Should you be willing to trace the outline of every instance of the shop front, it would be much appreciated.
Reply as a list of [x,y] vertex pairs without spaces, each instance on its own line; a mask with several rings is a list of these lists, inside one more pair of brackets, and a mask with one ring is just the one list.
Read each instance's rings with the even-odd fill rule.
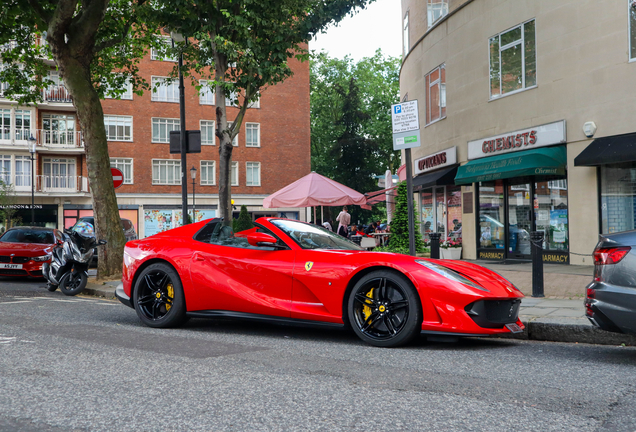
[[[58,205],[54,204],[24,204],[1,205],[0,208],[0,230],[5,230],[8,224],[14,226],[17,224],[27,226],[35,226],[51,228],[58,228]],[[10,224],[6,219],[8,218],[12,219]]]
[[590,166],[597,167],[599,198],[599,233],[604,234],[632,230],[636,229],[636,133],[599,138],[595,140],[574,159],[575,166]]
[[457,150],[455,146],[436,153],[414,160],[414,170],[413,189],[419,198],[420,227],[422,235],[426,242],[430,240],[430,233],[437,232],[441,234],[442,241],[448,238],[461,244],[462,227],[461,187],[454,184],[454,180],[457,173]]
[[456,185],[475,184],[477,209],[475,213],[477,258],[501,261],[531,261],[530,232],[539,231],[544,233],[543,262],[569,264],[568,191],[566,169],[567,161],[565,121],[554,123],[471,142],[468,144],[469,162],[459,168],[455,181]]

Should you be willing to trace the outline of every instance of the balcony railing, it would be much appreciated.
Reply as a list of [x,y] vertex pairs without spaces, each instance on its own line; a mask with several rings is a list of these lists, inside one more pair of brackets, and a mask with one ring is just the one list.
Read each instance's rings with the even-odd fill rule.
[[56,148],[64,148],[68,149],[75,148],[83,148],[84,144],[82,139],[82,135],[80,131],[60,131],[41,129],[37,130],[37,145]]
[[57,175],[38,175],[36,186],[39,192],[59,192],[73,193],[88,192],[88,178],[83,176]]
[[0,144],[4,145],[8,144],[15,145],[19,145],[23,146],[28,144],[30,136],[32,135],[31,129],[27,128],[15,128],[8,126],[2,126],[0,129]]
[[45,102],[60,103],[72,103],[72,99],[70,94],[64,85],[52,85],[42,91],[42,97]]

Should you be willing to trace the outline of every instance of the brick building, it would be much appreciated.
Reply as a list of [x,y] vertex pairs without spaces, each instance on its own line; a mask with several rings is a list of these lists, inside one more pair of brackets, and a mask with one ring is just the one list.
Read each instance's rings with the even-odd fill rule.
[[[19,106],[3,97],[2,92],[6,87],[0,83],[0,172],[5,183],[14,185],[19,216],[25,225],[31,222],[31,164],[29,148],[34,143],[34,179],[35,225],[68,228],[80,217],[92,215],[92,209],[84,147],[72,101],[51,62],[50,78],[56,83],[43,93],[43,102],[35,106]],[[130,88],[119,99],[107,98],[102,100],[111,164],[124,172],[124,184],[116,190],[121,216],[132,221],[141,238],[181,224],[180,154],[169,154],[169,131],[180,129],[178,83],[162,84],[176,63],[171,59],[161,59],[153,51],[139,63],[140,76],[159,90],[138,96]],[[264,215],[282,215],[292,218],[303,217],[301,209],[263,209],[262,202],[265,197],[310,172],[309,65],[293,59],[289,61],[294,75],[284,82],[264,90],[259,101],[248,109],[235,142],[232,158],[232,196],[238,209],[244,203],[255,218]],[[219,143],[214,134],[215,114],[215,96],[209,90],[200,96],[187,78],[185,92],[186,126],[188,130],[201,129],[202,152],[187,155],[188,203],[192,206],[192,182],[189,171],[193,165],[197,170],[195,184],[197,220],[216,216],[218,208]],[[234,119],[239,109],[228,106],[228,120]]]

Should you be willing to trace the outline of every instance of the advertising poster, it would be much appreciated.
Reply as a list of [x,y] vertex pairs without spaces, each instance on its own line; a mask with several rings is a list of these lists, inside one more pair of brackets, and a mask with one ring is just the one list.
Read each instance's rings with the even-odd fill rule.
[[[144,210],[144,236],[147,237],[182,225],[182,209],[168,210],[162,209],[160,210]],[[216,210],[210,210],[204,209],[202,210],[196,210],[196,222],[198,222],[216,217]]]

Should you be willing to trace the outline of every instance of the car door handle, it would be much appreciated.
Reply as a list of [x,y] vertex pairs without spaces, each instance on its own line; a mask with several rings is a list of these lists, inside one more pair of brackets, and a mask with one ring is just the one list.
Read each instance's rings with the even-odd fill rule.
[[205,260],[203,256],[197,255],[194,258],[195,261],[203,261]]

